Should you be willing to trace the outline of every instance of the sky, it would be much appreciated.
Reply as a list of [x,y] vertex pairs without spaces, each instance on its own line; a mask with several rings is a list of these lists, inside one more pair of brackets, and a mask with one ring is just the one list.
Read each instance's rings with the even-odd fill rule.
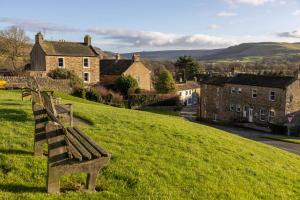
[[24,29],[34,43],[34,34],[40,31],[44,34],[44,39],[50,40],[83,41],[83,37],[87,34],[91,35],[93,45],[99,47],[103,50],[121,53],[143,51],[188,49],[209,49],[222,48],[247,42],[300,42],[300,0],[108,0],[17,0],[0,0],[0,29],[5,29],[15,25]]

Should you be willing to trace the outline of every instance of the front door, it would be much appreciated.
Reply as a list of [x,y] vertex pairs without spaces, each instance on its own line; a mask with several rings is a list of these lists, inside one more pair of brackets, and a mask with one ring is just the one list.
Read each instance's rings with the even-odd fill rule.
[[249,108],[248,119],[249,122],[253,122],[253,108]]

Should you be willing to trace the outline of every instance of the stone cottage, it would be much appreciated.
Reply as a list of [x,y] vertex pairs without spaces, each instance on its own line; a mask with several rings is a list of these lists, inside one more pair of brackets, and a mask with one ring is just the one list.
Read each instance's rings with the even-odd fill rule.
[[230,78],[221,77],[223,78],[215,77],[215,81],[219,81],[223,84],[215,85],[213,81],[208,81],[203,84],[204,90],[202,94],[201,111],[202,109],[201,116],[204,119],[225,122],[245,122],[254,123],[262,125],[267,125],[268,123],[283,124],[287,121],[287,115],[300,111],[300,90],[299,73],[294,77],[267,76],[248,74],[238,74]]
[[115,58],[116,59],[106,59],[100,60],[101,76],[100,75],[101,84],[106,85],[113,85],[118,78],[123,75],[129,75],[136,79],[139,85],[139,88],[144,90],[148,90],[148,91],[152,89],[151,72],[141,61],[140,55],[138,54],[133,54],[132,59],[121,59],[120,55],[118,53]]
[[83,42],[67,42],[63,40],[61,41],[52,41],[44,40],[42,33],[37,33],[35,37],[35,43],[30,54],[31,60],[31,65],[30,72],[34,75],[45,76],[50,71],[54,69],[60,68],[64,68],[75,72],[86,84],[93,83],[98,83],[100,78],[99,55],[96,51],[92,45],[90,36],[86,35]]

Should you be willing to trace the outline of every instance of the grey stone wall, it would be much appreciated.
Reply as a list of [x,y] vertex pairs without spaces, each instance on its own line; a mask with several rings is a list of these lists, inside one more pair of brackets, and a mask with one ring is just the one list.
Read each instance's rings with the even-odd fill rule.
[[[63,92],[67,93],[71,93],[72,89],[69,85],[69,80],[60,80],[52,79],[48,77],[36,77],[36,79],[41,88],[41,90],[50,90]],[[11,89],[17,89],[21,88],[28,87],[33,80],[31,77],[25,77],[9,76],[1,77],[0,75],[0,80],[3,80],[7,82],[6,88]]]

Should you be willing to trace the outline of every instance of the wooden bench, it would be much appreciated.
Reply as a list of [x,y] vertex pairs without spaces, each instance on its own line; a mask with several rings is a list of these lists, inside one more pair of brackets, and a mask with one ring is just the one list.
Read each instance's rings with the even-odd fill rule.
[[24,98],[28,97],[32,97],[31,96],[32,89],[25,87],[27,88],[22,88],[21,91],[21,95],[22,100],[23,102]]
[[100,147],[91,139],[82,132],[82,131],[75,127],[65,128],[63,125],[50,109],[39,103],[35,103],[33,106],[33,111],[35,116],[36,126],[36,135],[40,153],[43,149],[40,141],[47,141],[48,147],[48,168],[47,189],[48,193],[58,193],[60,188],[59,180],[61,176],[67,175],[80,172],[87,173],[86,190],[89,191],[94,191],[95,189],[97,176],[101,168],[108,164],[110,156],[107,152]]

